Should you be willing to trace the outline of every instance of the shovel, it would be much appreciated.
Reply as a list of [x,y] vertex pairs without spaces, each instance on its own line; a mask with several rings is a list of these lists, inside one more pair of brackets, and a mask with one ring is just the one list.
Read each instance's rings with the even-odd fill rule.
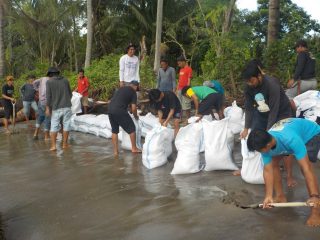
[[13,108],[13,112],[12,117],[13,115],[12,122],[13,125],[12,134],[15,134],[19,132],[16,130],[15,129],[15,114],[16,116],[15,107],[16,103],[14,102],[12,102]]
[[[314,205],[312,204],[309,205],[305,202],[288,202],[286,203],[271,203],[270,206],[273,207],[279,208],[294,207],[311,207]],[[255,209],[262,208],[263,206],[263,204],[254,204],[250,205],[244,206],[239,205],[238,207],[242,208],[243,209],[250,209],[248,208]]]

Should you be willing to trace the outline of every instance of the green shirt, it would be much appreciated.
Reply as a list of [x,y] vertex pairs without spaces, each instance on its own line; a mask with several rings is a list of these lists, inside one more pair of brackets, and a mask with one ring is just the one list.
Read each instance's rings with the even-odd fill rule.
[[218,93],[215,90],[209,87],[205,86],[195,86],[197,87],[193,87],[189,88],[187,92],[186,93],[187,96],[191,97],[192,95],[196,95],[199,100],[201,101],[206,98],[209,94],[216,93]]

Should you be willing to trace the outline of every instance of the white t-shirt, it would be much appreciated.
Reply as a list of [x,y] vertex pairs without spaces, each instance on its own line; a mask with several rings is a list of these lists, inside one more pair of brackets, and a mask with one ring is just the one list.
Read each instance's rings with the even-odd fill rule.
[[139,61],[138,57],[134,55],[134,56],[131,57],[126,54],[120,58],[119,64],[120,66],[119,75],[120,81],[129,82],[135,80],[139,82],[140,82],[139,71]]

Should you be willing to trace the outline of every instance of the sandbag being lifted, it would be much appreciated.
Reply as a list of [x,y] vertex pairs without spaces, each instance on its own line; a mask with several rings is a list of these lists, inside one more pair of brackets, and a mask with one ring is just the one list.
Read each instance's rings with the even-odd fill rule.
[[[122,133],[121,140],[119,138],[120,142],[122,140],[121,145],[122,149],[127,150],[132,150],[132,146],[130,138],[130,135],[123,130],[122,129]],[[141,143],[141,125],[140,121],[133,118],[133,116],[132,116],[134,124],[135,124],[136,142],[136,144],[137,148],[141,149],[142,148]]]

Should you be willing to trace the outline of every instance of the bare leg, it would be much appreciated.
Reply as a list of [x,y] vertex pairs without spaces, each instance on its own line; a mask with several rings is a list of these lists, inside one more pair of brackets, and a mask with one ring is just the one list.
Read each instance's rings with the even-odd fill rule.
[[56,144],[57,132],[52,132],[50,133],[51,137],[51,146],[50,151],[55,151],[56,149]]
[[87,114],[87,111],[88,107],[86,106],[82,107],[84,108],[84,114]]
[[130,137],[132,148],[132,153],[141,153],[141,150],[137,148],[136,143],[136,133],[134,132],[129,135]]
[[297,108],[293,100],[291,99],[290,101],[292,112],[296,112]]
[[174,119],[174,139],[178,133],[180,126],[180,119]]
[[40,128],[38,127],[37,126],[34,133],[34,137],[33,135],[34,139],[38,139],[38,136]]
[[293,160],[294,160],[292,155],[284,158],[284,163],[287,174],[287,186],[290,187],[295,187],[297,184],[298,183],[294,180],[293,175],[293,170],[292,168],[293,164]]
[[306,223],[306,225],[315,227],[319,227],[320,225],[320,208],[314,207],[311,208],[311,213]]
[[112,140],[114,152],[115,157],[116,155],[117,157],[119,153],[118,148],[118,134],[112,133]]
[[63,147],[62,145],[63,149],[70,147],[69,146],[68,141],[69,131],[63,131]]
[[50,136],[49,131],[45,131],[44,135],[45,133],[45,139],[43,140],[47,141],[45,140],[50,140]]
[[185,111],[186,113],[186,118],[189,119],[191,115],[191,110],[190,109]]
[[286,196],[284,195],[281,178],[280,167],[279,163],[281,159],[282,158],[278,158],[274,161],[272,161],[273,170],[274,180],[275,199],[275,202],[287,202]]
[[8,119],[4,118],[3,121],[4,127],[6,131],[5,132],[6,134],[10,134],[10,132],[8,128]]

